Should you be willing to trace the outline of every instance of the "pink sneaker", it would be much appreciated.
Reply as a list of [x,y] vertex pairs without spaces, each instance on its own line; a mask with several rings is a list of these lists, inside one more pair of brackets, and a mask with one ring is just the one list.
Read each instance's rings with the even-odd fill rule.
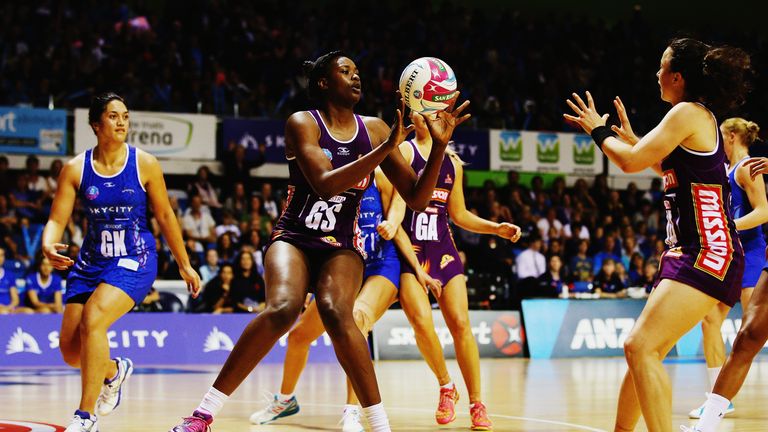
[[211,415],[203,413],[197,410],[195,410],[191,417],[184,417],[182,424],[176,426],[169,432],[211,432],[210,424],[214,421]]
[[459,394],[454,384],[452,389],[440,388],[440,397],[438,407],[435,416],[437,423],[443,425],[447,424],[455,420],[456,416],[455,409],[455,404],[459,399]]
[[476,431],[492,431],[492,423],[487,414],[486,408],[482,402],[477,402],[472,406],[470,408],[470,414],[472,423],[471,430]]

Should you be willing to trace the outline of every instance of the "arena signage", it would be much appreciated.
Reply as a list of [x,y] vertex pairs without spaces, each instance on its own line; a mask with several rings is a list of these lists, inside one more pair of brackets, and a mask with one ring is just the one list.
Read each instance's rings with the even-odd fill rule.
[[[112,355],[130,357],[139,365],[195,364],[222,364],[245,327],[254,316],[246,314],[220,315],[160,313],[131,313],[120,319],[109,331],[107,335]],[[61,315],[0,315],[0,366],[64,366],[59,349]],[[335,362],[336,358],[329,337],[325,334],[314,343],[310,353],[310,362]],[[273,363],[281,363],[284,359],[288,337],[283,336],[263,361]]]
[[59,109],[52,110],[14,107],[0,107],[0,153],[44,154],[55,155],[62,155],[66,153],[67,143],[66,111]]
[[468,170],[489,170],[489,134],[488,130],[473,130],[462,126],[456,129],[452,137],[453,141],[452,145],[457,154],[466,164],[464,168]]
[[251,160],[256,159],[260,146],[264,145],[265,153],[265,163],[287,163],[285,155],[285,139],[284,134],[285,122],[278,120],[262,120],[225,118],[222,122],[222,138],[219,143],[218,155],[221,160],[223,153],[229,150],[231,146],[238,145],[246,148],[246,159]]
[[[500,358],[515,357],[522,357],[525,340],[525,335],[518,311],[470,311],[470,320],[472,331],[478,344],[480,356],[485,358],[494,357]],[[374,326],[373,335],[374,357],[378,360],[390,360],[419,359],[423,358],[420,353],[416,344],[414,331],[402,310],[389,310],[384,315]],[[454,341],[440,311],[432,311],[436,332],[444,351],[446,358],[455,358]]]
[[490,169],[498,171],[514,170],[528,172],[554,173],[578,176],[593,176],[603,172],[603,157],[596,149],[590,136],[582,134],[502,130],[491,129],[489,133],[490,149]]
[[[130,127],[126,142],[159,157],[165,158],[182,159],[215,160],[216,126],[216,117],[212,115],[166,113],[158,112],[130,111]],[[75,152],[80,153],[96,144],[96,138],[88,122],[88,109],[75,109]]]

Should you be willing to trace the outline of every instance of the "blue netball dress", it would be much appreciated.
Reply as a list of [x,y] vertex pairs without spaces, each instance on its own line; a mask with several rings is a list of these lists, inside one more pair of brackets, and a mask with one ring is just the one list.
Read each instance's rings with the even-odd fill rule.
[[382,276],[389,280],[399,290],[400,268],[400,262],[393,242],[382,239],[376,228],[384,218],[384,211],[379,190],[374,180],[365,191],[361,200],[358,221],[358,225],[361,231],[361,237],[366,255],[365,263],[364,280],[372,276]]
[[78,195],[83,205],[88,222],[87,232],[80,252],[67,280],[66,302],[83,302],[88,293],[92,293],[101,282],[120,288],[137,303],[141,302],[149,291],[157,275],[157,261],[154,237],[148,228],[147,207],[147,194],[140,180],[137,153],[134,147],[126,145],[127,156],[125,164],[120,172],[111,176],[100,175],[93,169],[92,150],[86,150]]
[[[759,278],[761,272],[766,263],[765,255],[766,243],[762,231],[762,226],[758,226],[747,230],[738,231],[739,236],[744,250],[745,262],[744,273],[741,284],[742,288],[746,288],[755,287]],[[741,164],[750,157],[746,157],[738,162],[728,174],[728,178],[732,193],[731,198],[731,208],[733,219],[737,219],[749,213],[753,210],[752,206],[749,201],[746,191],[738,184],[735,177],[735,173]]]
[[41,303],[53,303],[55,300],[55,293],[63,291],[63,282],[61,277],[53,272],[49,277],[47,282],[43,282],[40,273],[35,273],[26,278],[25,291],[28,292],[35,291]]

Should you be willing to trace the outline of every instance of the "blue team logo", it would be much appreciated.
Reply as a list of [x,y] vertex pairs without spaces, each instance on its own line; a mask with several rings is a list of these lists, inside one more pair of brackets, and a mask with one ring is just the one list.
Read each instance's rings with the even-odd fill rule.
[[329,160],[331,160],[333,159],[333,155],[331,151],[327,149],[323,149],[323,151],[326,156]]
[[91,186],[87,188],[85,195],[88,200],[95,200],[99,195],[99,191],[98,187],[94,186]]

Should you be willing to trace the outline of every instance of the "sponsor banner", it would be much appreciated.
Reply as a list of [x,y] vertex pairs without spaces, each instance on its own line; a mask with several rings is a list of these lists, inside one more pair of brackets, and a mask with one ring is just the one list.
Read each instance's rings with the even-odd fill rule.
[[[725,344],[726,352],[730,353],[732,347],[742,322],[742,310],[741,303],[737,303],[730,311],[721,327],[721,334]],[[677,345],[677,351],[679,356],[684,356],[688,357],[695,356],[703,356],[703,338],[700,324],[699,324],[681,338]],[[760,353],[768,354],[768,343],[767,341]]]
[[[522,357],[525,340],[525,335],[518,311],[473,311],[469,312],[470,323],[479,348],[480,356],[485,358],[494,357],[504,358],[511,357]],[[379,360],[423,359],[417,347],[414,332],[402,310],[388,310],[376,324],[373,331],[374,358]],[[433,310],[433,318],[436,332],[444,351],[445,358],[455,358],[454,341],[440,311]]]
[[[149,153],[162,158],[183,159],[214,160],[216,156],[216,117],[212,115],[135,111],[130,111],[130,126],[126,142]],[[75,110],[75,154],[80,153],[96,145],[96,138],[88,122],[88,110],[80,108]]]
[[453,147],[462,160],[466,163],[465,170],[489,170],[489,130],[475,130],[458,128],[454,133],[452,138],[454,142]]
[[[123,317],[111,327],[108,333],[109,344],[112,355],[131,357],[137,364],[148,365],[189,364],[222,364],[245,327],[254,316],[247,314],[220,315],[198,314],[150,313],[130,313]],[[59,350],[59,333],[62,315],[52,314],[48,315],[26,315],[0,316],[0,366],[65,366]],[[335,362],[336,358],[329,337],[324,333],[314,344],[310,352],[310,362]],[[283,336],[262,361],[272,363],[281,363],[284,359],[288,336]]]
[[260,120],[225,118],[222,122],[222,139],[219,143],[218,155],[220,159],[225,152],[233,145],[240,145],[246,148],[246,160],[255,160],[260,145],[264,145],[266,163],[287,163],[285,156],[285,139],[284,135],[285,121],[279,120]]
[[493,129],[489,131],[490,151],[490,169],[506,171],[512,170],[525,172],[558,173],[577,176],[593,176],[603,172],[603,156],[596,148],[590,136],[582,134],[526,131],[502,130]]
[[0,153],[42,154],[55,155],[65,155],[67,144],[66,111],[61,109],[49,110],[43,109],[12,107],[0,107]]

